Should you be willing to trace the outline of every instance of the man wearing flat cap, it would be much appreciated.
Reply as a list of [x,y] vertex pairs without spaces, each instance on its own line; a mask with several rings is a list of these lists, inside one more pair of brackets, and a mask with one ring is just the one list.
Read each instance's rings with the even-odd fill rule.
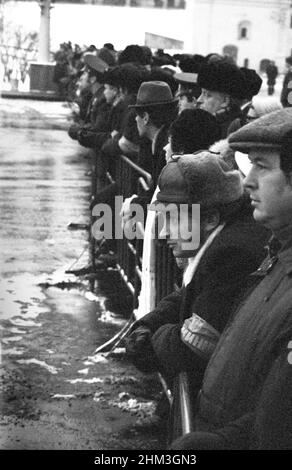
[[251,162],[251,168],[245,179],[244,184],[250,196],[254,219],[260,224],[272,230],[273,235],[268,246],[268,256],[254,274],[254,287],[241,302],[235,311],[231,321],[223,333],[209,362],[204,378],[198,401],[195,430],[173,443],[173,449],[238,449],[277,450],[292,449],[292,246],[292,109],[285,109],[267,115],[245,126],[230,136],[229,143],[232,148],[248,155]]
[[247,82],[245,76],[239,68],[235,65],[227,62],[223,59],[214,62],[210,62],[203,65],[200,69],[198,75],[198,85],[202,88],[202,92],[198,100],[198,106],[216,116],[217,120],[221,127],[222,139],[226,138],[228,129],[231,123],[236,119],[241,117],[241,111],[240,107],[247,94]]
[[[190,383],[191,399],[195,400],[207,362],[229,317],[233,303],[245,285],[245,277],[254,270],[264,257],[264,246],[267,240],[267,231],[256,225],[252,217],[250,207],[244,196],[242,182],[239,172],[231,169],[220,157],[205,150],[195,154],[178,157],[166,165],[159,176],[156,210],[162,215],[164,224],[159,236],[165,239],[176,258],[189,258],[181,290],[173,293],[163,299],[154,310],[137,321],[128,340],[127,350],[135,365],[144,372],[158,368],[172,388],[177,376],[182,372],[187,373]],[[200,214],[192,212],[200,204]],[[199,239],[195,238],[199,229]]]

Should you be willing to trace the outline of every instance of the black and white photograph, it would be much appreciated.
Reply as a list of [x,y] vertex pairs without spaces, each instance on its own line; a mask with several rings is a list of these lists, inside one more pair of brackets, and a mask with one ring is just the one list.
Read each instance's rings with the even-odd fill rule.
[[[71,464],[128,467],[132,465],[209,465],[239,454],[251,460],[255,451],[292,450],[292,0],[0,0],[0,456],[22,455],[6,451],[66,451]],[[48,452],[42,463],[56,454]]]

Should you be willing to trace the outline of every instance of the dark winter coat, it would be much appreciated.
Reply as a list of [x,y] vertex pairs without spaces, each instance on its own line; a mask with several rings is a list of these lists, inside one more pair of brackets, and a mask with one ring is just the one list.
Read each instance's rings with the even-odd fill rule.
[[[264,274],[263,278],[254,289],[240,304],[233,319],[222,335],[216,349],[209,362],[205,374],[199,400],[196,427],[196,431],[212,432],[222,437],[226,448],[248,449],[253,448],[292,448],[291,439],[287,444],[287,435],[291,435],[291,365],[288,360],[289,352],[288,344],[292,336],[292,237],[279,253],[275,263],[268,269],[263,269],[270,264],[269,258],[264,262],[262,268],[259,272]],[[273,402],[271,413],[269,408],[273,398],[278,401]],[[282,390],[287,385],[289,391]],[[284,391],[282,404],[282,397],[280,391]],[[287,364],[285,365],[285,348]],[[276,435],[277,431],[284,435]],[[268,425],[275,426],[275,430]]]
[[245,282],[247,275],[256,269],[264,257],[264,248],[270,233],[255,223],[252,217],[249,205],[245,202],[243,207],[233,219],[229,221],[204,254],[194,275],[189,285],[163,299],[154,310],[140,320],[137,324],[147,326],[152,332],[152,344],[161,368],[166,375],[173,376],[185,369],[193,380],[196,375],[199,383],[206,364],[180,340],[180,330],[183,321],[194,313],[198,315],[220,332],[223,330],[232,310],[233,305],[240,293],[246,286]]

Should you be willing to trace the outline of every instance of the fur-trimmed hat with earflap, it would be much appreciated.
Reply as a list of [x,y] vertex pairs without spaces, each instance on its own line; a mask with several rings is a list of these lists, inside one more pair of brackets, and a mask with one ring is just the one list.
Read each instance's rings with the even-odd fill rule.
[[243,186],[240,174],[237,170],[231,170],[229,166],[218,156],[206,150],[196,154],[189,154],[180,156],[168,163],[163,169],[159,177],[158,184],[160,190],[157,195],[157,202],[166,203],[200,204],[201,208],[208,208],[222,206],[238,200],[243,196]]
[[198,85],[206,90],[226,93],[232,97],[241,100],[246,98],[246,84],[244,75],[239,68],[235,65],[222,60],[205,64],[200,68],[198,76]]

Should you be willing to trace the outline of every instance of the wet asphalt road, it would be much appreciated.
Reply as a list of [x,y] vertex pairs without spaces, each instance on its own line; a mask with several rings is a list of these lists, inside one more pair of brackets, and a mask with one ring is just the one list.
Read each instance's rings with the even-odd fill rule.
[[161,448],[161,442],[153,429],[143,426],[153,411],[159,388],[154,377],[142,377],[117,350],[113,355],[94,354],[96,347],[112,336],[125,322],[125,309],[110,299],[123,296],[122,286],[115,272],[102,274],[96,283],[94,293],[90,292],[88,279],[65,274],[65,270],[72,267],[76,269],[88,265],[88,234],[86,230],[70,231],[66,226],[71,222],[87,224],[89,220],[88,204],[90,193],[89,161],[84,150],[69,138],[64,130],[0,127],[0,208],[1,216],[0,239],[1,253],[0,312],[1,352],[1,392],[0,449],[7,449],[156,449]]

